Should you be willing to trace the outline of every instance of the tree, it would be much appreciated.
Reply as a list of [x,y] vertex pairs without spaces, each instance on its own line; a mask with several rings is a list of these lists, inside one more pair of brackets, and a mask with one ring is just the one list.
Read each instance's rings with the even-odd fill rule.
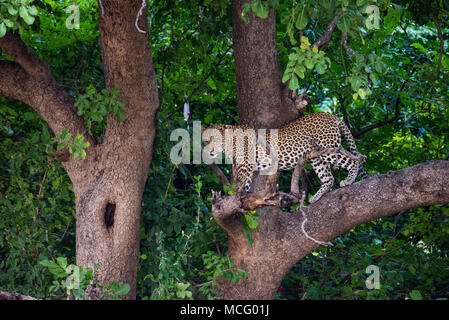
[[[93,263],[100,264],[101,270],[98,280],[106,284],[116,279],[121,283],[128,283],[131,287],[129,298],[135,297],[135,292],[139,245],[139,226],[142,195],[152,154],[152,146],[155,134],[155,115],[159,105],[155,75],[148,38],[147,14],[145,10],[141,11],[142,16],[138,24],[143,33],[135,29],[136,14],[141,9],[142,1],[111,1],[103,0],[98,10],[102,57],[106,87],[110,90],[116,87],[120,89],[119,99],[126,105],[126,118],[122,123],[109,114],[103,143],[99,143],[89,134],[82,117],[78,116],[74,104],[74,100],[55,80],[47,63],[39,58],[20,38],[18,31],[9,31],[0,40],[0,48],[15,61],[0,61],[0,95],[25,102],[38,112],[51,128],[57,137],[66,129],[73,137],[80,133],[90,143],[85,160],[66,157],[62,162],[72,182],[76,200],[76,232],[77,264],[86,267],[93,267]],[[112,217],[106,217],[107,206],[116,209],[109,213]]]
[[[39,289],[39,297],[51,298],[51,277],[34,266],[44,258],[66,262],[74,257],[73,244],[71,206],[76,206],[76,263],[87,268],[100,263],[99,283],[118,281],[132,286],[127,298],[142,297],[158,299],[214,298],[272,299],[288,271],[323,249],[307,235],[324,243],[357,226],[353,242],[372,241],[372,234],[363,234],[367,222],[398,213],[394,220],[376,220],[375,237],[390,239],[379,230],[400,229],[400,222],[422,216],[404,228],[414,236],[394,234],[393,238],[413,245],[409,252],[421,252],[417,243],[422,237],[426,244],[437,242],[432,254],[445,256],[445,228],[438,229],[438,240],[425,235],[436,231],[432,213],[442,222],[447,221],[447,207],[429,205],[449,203],[447,183],[448,162],[428,159],[447,159],[449,113],[443,105],[447,102],[449,61],[444,51],[447,4],[432,0],[430,10],[424,2],[377,1],[382,21],[379,30],[366,27],[368,1],[232,1],[149,1],[114,1],[85,1],[80,4],[82,16],[80,32],[65,28],[65,7],[73,2],[40,1],[38,18],[29,1],[0,3],[0,46],[0,95],[29,104],[46,121],[63,150],[51,151],[56,145],[44,125],[20,102],[0,98],[0,114],[6,118],[0,129],[0,152],[6,155],[0,166],[0,209],[6,218],[0,220],[0,267],[0,283],[14,289],[19,281],[29,296]],[[257,128],[276,128],[308,111],[330,111],[342,117],[358,139],[358,149],[368,156],[366,167],[373,173],[383,173],[330,193],[316,203],[298,209],[298,201],[278,191],[277,182],[284,191],[290,184],[290,175],[257,177],[251,195],[215,196],[210,204],[210,189],[221,189],[218,179],[207,166],[176,165],[169,161],[170,130],[190,126],[180,109],[190,110],[190,119],[226,123],[248,123]],[[251,243],[240,212],[257,209],[259,231],[251,231]],[[433,281],[425,281],[426,297],[446,295],[444,286],[435,290]],[[60,160],[72,183],[75,200],[70,193],[70,184],[54,162]],[[390,289],[392,298],[401,298],[410,293],[395,287]],[[323,268],[320,275],[326,274],[318,288],[336,271]],[[302,179],[315,187],[315,177],[307,173]],[[304,288],[302,296],[322,297]],[[222,167],[221,179],[230,173],[229,167]],[[1,293],[4,297],[23,298],[28,296]],[[436,266],[442,280],[447,270]],[[404,212],[422,206],[409,217]],[[413,275],[416,266],[404,263]],[[352,246],[345,244],[344,251],[350,252]],[[340,258],[337,265],[349,264]],[[309,280],[302,274],[302,285]],[[426,263],[434,257],[426,254]],[[334,293],[321,296],[334,298]]]

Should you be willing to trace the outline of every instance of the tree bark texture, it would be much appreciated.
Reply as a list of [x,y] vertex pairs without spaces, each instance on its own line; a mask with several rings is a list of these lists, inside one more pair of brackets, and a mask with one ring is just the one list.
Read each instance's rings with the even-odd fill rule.
[[[236,88],[239,111],[240,123],[251,125],[256,128],[275,128],[295,119],[299,115],[296,111],[292,100],[287,97],[288,89],[281,81],[282,77],[278,56],[276,32],[276,17],[274,9],[270,9],[268,17],[264,19],[259,18],[251,12],[248,11],[249,23],[245,23],[241,16],[243,4],[251,1],[245,0],[234,0],[232,12],[233,17],[233,44],[235,60]],[[258,117],[253,113],[254,109],[259,114],[263,114],[263,117]]]
[[141,200],[152,156],[155,133],[155,115],[159,106],[158,93],[148,36],[147,10],[142,10],[138,25],[145,33],[139,32],[135,25],[136,17],[142,5],[141,0],[126,0],[122,1],[102,0],[103,12],[99,9],[99,22],[102,56],[107,89],[118,87],[120,91],[119,100],[126,105],[126,116],[124,121],[120,122],[108,114],[106,134],[102,143],[98,144],[88,134],[82,118],[77,116],[73,98],[57,84],[48,65],[29,49],[25,45],[17,34],[9,33],[0,40],[0,48],[13,57],[14,61],[0,61],[0,95],[23,101],[36,110],[49,125],[57,137],[64,128],[74,135],[82,133],[90,143],[85,160],[69,158],[63,164],[73,184],[76,201],[76,252],[77,264],[86,267],[93,267],[93,263],[101,264],[97,278],[98,282],[105,284],[117,280],[121,283],[128,283],[131,288],[127,298],[134,299],[135,295],[139,246]]
[[[319,201],[302,209],[307,219],[305,230],[312,237],[322,242],[329,241],[347,231],[363,223],[409,209],[431,205],[449,203],[449,185],[447,176],[449,172],[449,161],[433,161],[401,170],[379,175],[374,175],[364,180],[324,195]],[[238,218],[234,215],[216,220],[227,230],[229,242],[229,253],[237,268],[245,270],[248,275],[248,280],[242,280],[236,285],[227,280],[222,280],[220,290],[222,299],[273,299],[285,274],[301,259],[319,247],[317,243],[306,238],[301,228],[304,217],[300,212],[284,212],[277,208],[264,209],[259,210],[260,232],[253,232],[254,244],[250,246],[242,230]],[[218,211],[214,208],[214,217]]]

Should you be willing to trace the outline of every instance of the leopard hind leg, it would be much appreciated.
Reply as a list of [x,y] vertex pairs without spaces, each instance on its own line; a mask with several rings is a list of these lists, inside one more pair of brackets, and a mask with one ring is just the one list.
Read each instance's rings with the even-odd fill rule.
[[359,162],[356,161],[344,155],[339,153],[338,155],[334,155],[331,160],[334,165],[339,168],[342,168],[348,171],[348,175],[346,179],[341,181],[340,183],[340,187],[351,185],[355,180],[359,171]]

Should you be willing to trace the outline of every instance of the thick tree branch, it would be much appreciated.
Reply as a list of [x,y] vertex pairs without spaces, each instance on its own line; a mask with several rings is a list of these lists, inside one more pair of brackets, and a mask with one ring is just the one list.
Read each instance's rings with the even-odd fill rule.
[[330,240],[342,233],[363,223],[409,209],[431,205],[449,203],[449,186],[447,182],[447,174],[449,174],[449,161],[435,160],[397,171],[391,171],[385,174],[371,176],[364,180],[344,188],[339,189],[326,195],[318,202],[303,208],[311,222],[311,229],[315,229],[316,233],[326,240]]
[[8,292],[0,291],[0,300],[39,300],[35,298],[30,296],[23,295],[19,293],[15,292]]
[[351,48],[349,46],[347,42],[347,37],[348,39],[347,33],[343,33],[341,41],[341,45],[343,46],[347,53],[353,56],[354,55],[356,55],[356,52]]
[[[284,90],[288,90],[282,82],[282,73],[280,68],[277,44],[276,19],[275,9],[270,9],[267,18],[263,19],[248,11],[249,23],[244,22],[241,16],[244,4],[251,3],[251,0],[232,0],[233,48],[235,60],[236,88],[239,110],[239,119],[240,123],[248,124],[256,128],[274,128],[298,118],[292,100],[287,98]],[[257,110],[258,115],[253,114],[252,110]]]
[[5,53],[9,55],[31,76],[36,78],[49,79],[53,79],[53,77],[49,66],[46,62],[42,60],[33,52],[29,49],[21,39],[18,33],[7,32],[5,36],[0,39],[0,47]]
[[[366,222],[414,208],[432,205],[449,203],[449,186],[447,182],[447,176],[449,172],[449,162],[437,160],[381,175],[373,175],[366,179],[343,188],[338,189],[325,195],[315,203],[303,208],[304,216],[297,212],[289,213],[273,209],[269,211],[259,210],[260,232],[253,232],[254,244],[249,245],[244,234],[238,231],[240,224],[228,225],[229,249],[230,254],[237,262],[235,267],[245,269],[248,274],[248,280],[235,285],[223,280],[221,287],[222,296],[225,300],[230,297],[237,299],[272,299],[285,273],[298,261],[317,248],[319,244],[307,237],[302,231],[303,221],[307,219],[304,229],[310,237],[322,242],[329,241],[343,233]],[[235,228],[230,235],[229,228]],[[256,279],[264,279],[263,283]],[[246,255],[241,259],[240,254]]]

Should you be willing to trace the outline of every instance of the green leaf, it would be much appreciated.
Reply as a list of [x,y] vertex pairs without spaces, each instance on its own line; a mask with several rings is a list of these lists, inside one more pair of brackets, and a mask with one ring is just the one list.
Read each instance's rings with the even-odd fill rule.
[[282,80],[283,83],[287,82],[291,77],[291,72],[284,72],[284,74]]
[[12,21],[8,19],[4,19],[4,22],[7,27],[12,28],[14,27],[14,22],[12,22]]
[[113,292],[117,295],[124,295],[128,294],[129,290],[130,292],[130,287],[129,284],[125,283]]
[[308,23],[308,19],[307,15],[305,11],[305,8],[302,8],[302,9],[296,20],[295,25],[296,28],[300,30],[301,30],[305,29]]
[[34,16],[38,14],[37,8],[33,5],[34,6],[28,7],[28,10],[29,14]]
[[359,88],[357,93],[363,101],[365,98],[365,90],[363,88]]
[[299,86],[299,84],[298,79],[296,75],[293,75],[289,82],[289,89],[292,90],[297,90]]
[[207,84],[210,85],[208,86],[214,90],[216,90],[216,88],[217,90],[216,85],[214,81],[210,76],[207,80]]
[[307,68],[311,70],[312,69],[314,68],[315,64],[315,62],[311,59],[306,59],[304,63]]
[[317,63],[315,67],[315,68],[317,72],[317,73],[322,74],[324,74],[326,69],[326,66],[322,63]]
[[63,129],[60,135],[60,139],[66,141],[70,140],[71,136],[72,136],[71,133],[64,129],[64,131]]
[[67,258],[63,257],[58,257],[57,260],[57,264],[64,269],[67,267]]
[[254,13],[259,17],[264,19],[268,17],[269,9],[266,5],[259,1],[253,1],[251,4],[251,8]]
[[38,263],[43,266],[48,268],[50,272],[60,278],[64,278],[68,276],[68,275],[65,271],[65,269],[63,269],[56,263],[52,261],[48,260],[44,260]]
[[74,143],[78,145],[79,145],[83,142],[84,138],[85,137],[81,134],[77,134],[74,140]]
[[445,55],[443,55],[442,58],[442,65],[445,69],[449,71],[449,57]]
[[341,23],[338,24],[338,28],[344,33],[348,33],[350,30],[350,23],[348,18],[344,17],[342,18],[341,19]]
[[17,13],[18,12],[12,5],[8,4],[7,6],[8,12],[10,15],[15,16]]
[[411,299],[416,300],[423,300],[423,298],[419,290],[412,290],[409,294]]
[[257,217],[253,215],[249,214],[245,214],[245,219],[250,229],[254,229],[258,228],[259,224],[259,221]]

